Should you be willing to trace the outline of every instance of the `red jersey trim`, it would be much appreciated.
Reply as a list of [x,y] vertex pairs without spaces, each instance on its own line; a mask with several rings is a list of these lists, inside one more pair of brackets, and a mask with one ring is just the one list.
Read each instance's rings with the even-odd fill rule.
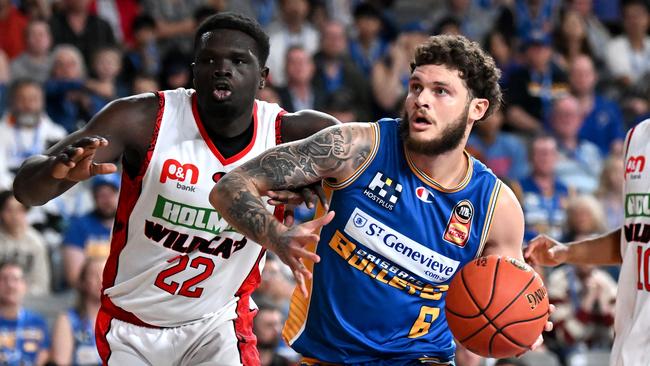
[[240,357],[240,362],[245,366],[250,366],[259,365],[260,361],[259,354],[256,346],[257,342],[257,338],[253,332],[253,320],[258,310],[250,310],[250,295],[258,286],[261,281],[261,274],[259,268],[259,263],[264,256],[266,251],[263,247],[254,265],[246,278],[243,282],[236,294],[240,298],[237,303],[236,311],[237,317],[234,322],[235,333],[238,341],[237,345]]
[[279,145],[283,143],[282,132],[281,130],[282,126],[282,118],[287,112],[283,109],[277,114],[275,122],[275,139],[276,145]]
[[192,96],[192,112],[199,131],[204,141],[215,156],[223,166],[236,162],[248,153],[253,147],[257,139],[258,126],[257,105],[257,101],[254,102],[253,111],[253,117],[254,129],[252,139],[246,147],[238,153],[228,158],[225,159],[208,135],[203,122],[200,117],[198,110],[196,92]]
[[[159,107],[151,139],[145,158],[142,162],[137,176],[132,179],[124,170],[122,174],[120,195],[116,215],[113,226],[112,240],[110,246],[110,252],[103,272],[102,289],[102,294],[107,289],[114,285],[119,263],[119,259],[121,252],[127,243],[128,226],[129,218],[138,199],[142,190],[142,183],[143,177],[147,169],[154,151],[161,125],[165,104],[165,97],[163,92],[158,92]],[[138,319],[136,316],[114,305],[107,296],[102,295],[102,308],[116,318],[137,325],[152,327]]]

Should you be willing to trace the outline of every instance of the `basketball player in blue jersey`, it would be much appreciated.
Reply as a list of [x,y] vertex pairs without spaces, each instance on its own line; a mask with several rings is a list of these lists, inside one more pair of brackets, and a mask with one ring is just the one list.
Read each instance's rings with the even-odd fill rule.
[[[289,264],[299,279],[305,266],[311,273],[294,293],[283,335],[286,341],[303,356],[304,365],[384,365],[453,365],[455,345],[445,319],[444,306],[449,282],[461,267],[478,256],[491,254],[506,255],[522,260],[523,212],[513,193],[488,169],[464,150],[472,126],[492,113],[500,105],[499,71],[492,60],[477,44],[459,36],[434,36],[416,49],[403,119],[384,119],[374,123],[352,123],[329,128],[307,139],[271,149],[223,177],[211,193],[211,202],[236,229],[270,247]],[[290,228],[276,221],[264,208],[261,193],[274,189],[287,189],[314,182],[324,178],[332,212],[321,210],[319,219]]]
[[314,111],[286,113],[278,105],[255,100],[256,92],[264,86],[269,71],[265,65],[269,52],[269,38],[254,20],[232,13],[219,13],[205,20],[195,34],[194,61],[192,65],[194,89],[180,89],[139,95],[116,100],[101,111],[84,127],[63,139],[45,154],[28,158],[14,180],[16,198],[27,205],[40,205],[61,194],[74,185],[95,175],[115,172],[115,160],[122,158],[123,170],[120,197],[112,237],[110,254],[103,275],[102,298],[96,325],[97,345],[104,365],[258,365],[260,361],[252,328],[254,305],[249,302],[250,295],[259,283],[265,249],[234,231],[211,207],[207,197],[214,184],[223,174],[276,144],[303,138],[338,122],[330,116]]

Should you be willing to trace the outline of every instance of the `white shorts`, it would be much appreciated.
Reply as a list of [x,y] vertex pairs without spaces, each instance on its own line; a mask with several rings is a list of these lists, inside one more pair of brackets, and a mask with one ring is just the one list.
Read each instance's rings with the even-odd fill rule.
[[[96,335],[98,349],[104,365],[113,366],[131,365],[135,366],[144,365],[163,366],[168,365],[181,366],[185,365],[252,366],[260,364],[255,338],[251,329],[242,329],[240,319],[223,321],[217,317],[213,317],[183,326],[171,328],[149,328],[136,325],[111,317],[107,312],[100,310],[97,320]],[[251,320],[255,312],[251,311]]]

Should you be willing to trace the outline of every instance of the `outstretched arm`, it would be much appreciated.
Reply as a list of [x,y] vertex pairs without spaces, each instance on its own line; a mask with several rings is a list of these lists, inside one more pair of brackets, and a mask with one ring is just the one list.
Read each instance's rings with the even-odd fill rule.
[[278,146],[264,153],[224,176],[215,186],[210,194],[210,202],[231,225],[244,235],[273,251],[294,270],[309,276],[299,258],[305,258],[317,261],[317,256],[304,250],[302,246],[319,239],[313,232],[333,218],[331,214],[319,219],[290,229],[277,221],[265,207],[261,196],[270,190],[282,190],[293,189],[325,179],[339,181],[349,177],[367,159],[374,143],[374,127],[367,123],[352,123],[330,127],[306,139]]

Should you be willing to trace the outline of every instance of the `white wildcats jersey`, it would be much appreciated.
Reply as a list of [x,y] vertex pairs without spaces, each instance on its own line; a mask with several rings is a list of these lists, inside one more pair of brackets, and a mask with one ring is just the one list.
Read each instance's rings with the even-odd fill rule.
[[226,320],[234,319],[242,312],[250,312],[248,302],[249,294],[257,287],[264,262],[264,248],[233,230],[209,203],[209,193],[221,176],[273,146],[279,138],[280,117],[284,112],[278,105],[255,100],[254,110],[254,135],[249,145],[236,155],[225,159],[209,139],[197,111],[195,90],[181,89],[159,92],[160,107],[151,147],[139,174],[134,180],[124,173],[110,254],[104,274],[104,298],[102,304],[113,317],[138,325],[164,327],[180,326],[210,316],[219,316]]
[[623,260],[619,281],[616,307],[615,328],[616,335],[611,357],[611,365],[620,366],[650,366],[650,207],[650,146],[647,142],[650,138],[650,120],[646,120],[631,130],[626,138],[624,199],[625,209],[625,218],[621,236],[621,253]]

